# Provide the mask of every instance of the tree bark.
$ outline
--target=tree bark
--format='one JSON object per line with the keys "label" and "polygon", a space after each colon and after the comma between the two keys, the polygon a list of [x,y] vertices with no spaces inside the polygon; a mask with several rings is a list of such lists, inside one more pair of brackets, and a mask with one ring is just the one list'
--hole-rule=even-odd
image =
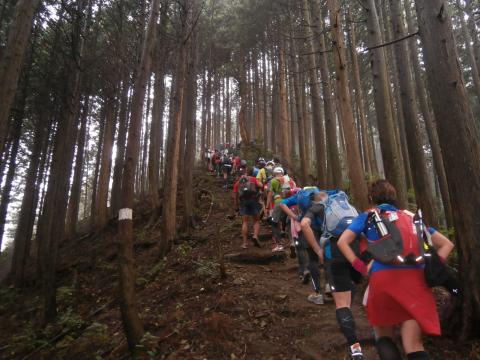
{"label": "tree bark", "polygon": [[211,149],[213,149],[215,145],[213,144],[212,137],[212,115],[211,106],[212,84],[212,79],[213,75],[210,67],[209,66],[208,71],[207,91],[206,100],[206,112],[207,116],[206,135],[206,140],[207,146]]}
{"label": "tree bark", "polygon": [[31,237],[35,218],[35,212],[38,201],[39,188],[36,184],[37,178],[41,177],[40,165],[46,157],[46,154],[42,154],[42,149],[48,138],[46,120],[42,115],[36,120],[34,140],[25,182],[25,188],[14,238],[13,256],[10,273],[16,287],[23,286],[26,265],[29,253]]}
{"label": "tree bark", "polygon": [[254,51],[252,55],[253,79],[253,88],[254,92],[253,96],[255,105],[255,132],[257,140],[263,140],[263,122],[261,109],[260,102],[260,79],[258,71],[258,52]]}
{"label": "tree bark", "polygon": [[[92,189],[90,209],[90,228],[94,229],[95,225],[95,218],[97,214],[97,203],[98,195],[97,197],[98,189],[98,180],[100,168],[101,160],[101,155],[103,146],[103,142],[99,142],[97,145],[97,150],[95,156],[95,163],[93,176],[92,181]],[[103,139],[105,130],[105,108],[104,106],[100,112],[99,139]]]}
{"label": "tree bark", "polygon": [[[448,186],[442,152],[440,146],[435,120],[430,111],[425,86],[419,61],[419,57],[416,38],[414,37],[409,40],[410,57],[414,72],[417,97],[428,135],[433,157],[434,165],[436,171],[446,219],[448,227],[453,227],[453,213],[450,201],[450,195],[448,191]],[[413,22],[412,12],[410,6],[410,1],[408,0],[405,3],[405,11],[409,33],[413,33],[416,31]]]}
{"label": "tree bark", "polygon": [[107,224],[109,215],[108,210],[108,198],[111,169],[111,160],[115,134],[116,121],[115,117],[116,99],[114,88],[106,91],[111,93],[106,95],[105,104],[105,125],[101,158],[97,196],[97,203],[95,219],[95,225],[97,229],[103,228]]}
{"label": "tree bark", "polygon": [[181,21],[182,31],[177,50],[176,85],[174,91],[174,95],[171,104],[172,109],[169,127],[169,133],[167,145],[165,176],[162,213],[163,223],[162,235],[160,246],[160,254],[164,254],[169,250],[176,235],[176,220],[178,176],[178,163],[180,148],[180,130],[182,119],[186,69],[187,55],[186,56],[187,49],[186,38],[189,25],[189,10],[185,6],[181,13]]}
{"label": "tree bark", "polygon": [[269,137],[271,150],[274,154],[278,151],[276,138],[278,122],[278,68],[275,61],[278,57],[273,44],[270,53],[271,75],[272,73],[271,90],[272,93],[271,98],[271,115],[270,130]]}
{"label": "tree bark", "polygon": [[[248,105],[247,92],[247,80],[245,64],[246,62],[246,57],[242,46],[240,50],[239,63],[239,82],[240,104],[240,109],[238,115],[238,127],[239,125],[241,139],[243,144],[250,144],[250,133],[248,129],[247,122],[247,113],[246,115]],[[207,108],[208,110],[208,103]]]}
{"label": "tree bark", "polygon": [[267,81],[267,71],[266,52],[265,47],[263,47],[262,56],[262,89],[263,119],[263,123],[264,145],[264,150],[267,151],[270,145],[268,137],[268,113],[267,106],[268,108],[267,86],[268,86]]}
{"label": "tree bark", "polygon": [[196,113],[197,91],[197,82],[198,44],[196,34],[193,34],[190,45],[186,93],[185,109],[186,113],[186,144],[184,157],[183,178],[184,222],[185,228],[190,229],[194,228],[195,224],[194,195],[193,176],[194,164],[196,149]]}
{"label": "tree bark", "polygon": [[432,0],[427,3],[420,0],[416,0],[419,30],[423,46],[426,71],[433,109],[437,120],[437,128],[445,166],[448,170],[446,174],[451,197],[452,209],[463,209],[453,213],[458,248],[460,273],[463,286],[461,317],[463,326],[461,334],[464,338],[474,333],[478,328],[480,317],[480,242],[478,235],[480,231],[480,219],[476,213],[477,203],[471,199],[480,199],[480,145],[462,74],[458,59],[452,25],[452,15],[447,0]]}
{"label": "tree bark", "polygon": [[77,138],[77,152],[75,162],[73,181],[69,201],[67,212],[66,227],[66,238],[72,239],[76,236],[77,228],[78,218],[83,172],[85,149],[87,121],[89,109],[90,98],[88,95],[84,100],[80,124],[80,130]]}
{"label": "tree bark", "polygon": [[116,152],[113,173],[113,177],[111,193],[111,214],[117,214],[120,207],[121,199],[121,187],[124,158],[128,124],[129,108],[129,99],[128,92],[130,88],[130,77],[128,73],[124,77],[120,99],[120,107],[118,119],[119,124],[118,129],[118,134],[116,142]]}
{"label": "tree bark", "polygon": [[122,196],[118,227],[119,250],[120,298],[120,307],[123,325],[129,347],[132,351],[143,337],[144,331],[142,321],[139,316],[135,292],[135,277],[133,243],[133,215],[135,171],[138,162],[140,147],[140,136],[142,121],[143,104],[146,90],[146,86],[151,73],[151,55],[156,38],[155,33],[158,16],[160,0],[152,0],[151,8],[140,60],[134,85],[129,129],[124,164],[122,180]]}
{"label": "tree bark", "polygon": [[477,62],[475,58],[475,54],[474,49],[472,46],[472,37],[470,33],[464,18],[464,12],[461,5],[460,1],[456,0],[457,7],[459,8],[459,16],[460,26],[464,41],[464,45],[467,52],[468,58],[468,62],[470,66],[470,73],[474,86],[475,93],[480,103],[480,77],[479,70],[477,66]]}
{"label": "tree bark", "polygon": [[[391,181],[397,191],[398,205],[403,208],[407,208],[407,195],[405,181],[405,175],[397,145],[395,133],[395,129],[389,92],[389,83],[385,57],[384,48],[380,47],[369,51],[370,55],[370,63],[372,71],[375,107],[377,118],[379,136],[385,174],[386,178]],[[370,47],[378,45],[382,43],[382,39],[380,31],[380,25],[374,0],[364,0],[363,5],[367,17],[368,39],[368,44]]]}
{"label": "tree bark", "polygon": [[362,167],[357,138],[356,139],[355,128],[350,95],[348,87],[348,80],[347,76],[348,70],[346,59],[346,53],[344,37],[342,26],[342,19],[340,5],[338,0],[327,0],[327,5],[330,17],[334,59],[336,71],[337,90],[340,118],[345,137],[346,143],[348,170],[349,168],[350,187],[356,204],[362,210],[368,208],[367,188],[364,171]]}
{"label": "tree bark", "polygon": [[300,79],[300,70],[297,57],[298,52],[295,46],[293,38],[293,32],[291,32],[290,37],[290,45],[291,59],[293,71],[293,80],[295,100],[297,118],[298,126],[298,136],[300,164],[300,172],[302,183],[306,184],[308,180],[308,171],[307,152],[305,134],[305,120],[303,116],[301,87],[302,85]]}
{"label": "tree bark", "polygon": [[207,83],[207,79],[206,70],[203,71],[202,92],[202,108],[201,127],[200,132],[201,140],[200,138],[201,158],[202,162],[206,160],[206,153],[210,148],[206,141],[207,119],[207,108],[206,101]]}
{"label": "tree bark", "polygon": [[[338,141],[337,129],[335,115],[335,101],[332,95],[333,93],[330,78],[330,72],[328,62],[328,55],[326,49],[324,31],[324,23],[321,12],[319,8],[317,0],[310,0],[313,10],[313,22],[315,33],[318,38],[318,48],[313,43],[313,37],[310,38],[310,53],[319,52],[319,64],[324,103],[326,136],[328,149],[328,156],[329,168],[331,168],[333,180],[333,186],[337,188],[341,188],[343,184],[343,179]],[[321,114],[321,105],[316,103],[320,98],[320,93],[318,89],[318,97],[312,98],[312,103],[314,110],[314,116],[313,122],[315,134],[318,134],[316,127],[323,122],[319,119],[315,118],[316,114]],[[319,159],[320,149],[317,149],[317,162],[322,161],[326,162],[326,150],[324,145],[321,151],[323,153]],[[327,174],[324,167],[322,177],[318,174],[320,180],[326,184],[327,180]],[[310,7],[304,2],[304,11],[310,11]],[[312,78],[314,71],[310,74],[310,81],[312,84]],[[317,84],[317,76],[315,76],[315,84]],[[318,140],[319,135],[316,135],[316,143]],[[306,13],[305,18],[311,18]],[[319,147],[322,147],[320,139]],[[309,66],[311,69],[315,67]],[[314,91],[311,95],[314,96]]]}
{"label": "tree bark", "polygon": [[225,99],[226,121],[225,134],[226,142],[230,144],[232,144],[232,129],[231,131],[232,125],[231,113],[230,96],[230,78],[227,76],[225,80],[226,84],[226,92],[225,90],[226,95]]}
{"label": "tree bark", "polygon": [[165,104],[165,72],[168,55],[166,49],[165,43],[168,1],[164,1],[161,11],[158,37],[155,60],[155,70],[154,93],[150,134],[149,152],[148,161],[148,193],[150,208],[155,210],[160,204],[159,194],[160,184],[160,151],[163,140],[163,115]]}
{"label": "tree bark", "polygon": [[371,145],[367,130],[365,109],[363,99],[364,101],[363,91],[361,87],[361,83],[359,66],[357,53],[356,49],[357,47],[355,22],[353,20],[351,12],[351,3],[348,7],[347,23],[349,24],[347,33],[349,38],[349,45],[352,63],[353,85],[356,105],[358,113],[358,119],[360,134],[359,139],[361,139],[361,146],[363,157],[364,168],[366,173],[372,174],[372,169],[370,155],[372,152]]}
{"label": "tree bark", "polygon": [[[480,70],[480,43],[479,36],[477,32],[477,26],[475,20],[475,5],[476,7],[475,0],[465,0],[466,4],[465,10],[468,15],[468,19],[467,23],[473,43],[473,47],[477,69]],[[478,8],[477,10],[477,16],[478,14]],[[477,5],[478,7],[478,0]]]}
{"label": "tree bark", "polygon": [[0,64],[0,152],[2,152],[5,144],[8,130],[8,122],[12,105],[14,101],[24,57],[31,31],[34,16],[37,8],[41,0],[18,0],[16,5],[14,17],[8,30],[8,37]]}
{"label": "tree bark", "polygon": [[68,202],[68,195],[69,191],[77,127],[78,109],[80,94],[79,88],[81,76],[81,72],[77,62],[78,57],[83,58],[85,50],[83,32],[87,31],[87,23],[84,24],[83,13],[87,7],[87,0],[83,0],[78,3],[71,35],[71,52],[68,56],[65,73],[66,77],[65,90],[62,95],[62,109],[55,138],[55,144],[52,157],[52,162],[42,215],[37,232],[37,239],[40,246],[40,267],[42,279],[42,292],[44,304],[42,323],[51,322],[57,314],[56,297],[56,267],[58,255],[58,243],[63,240],[65,233],[65,221]]}
{"label": "tree bark", "polygon": [[[410,159],[405,131],[405,123],[403,109],[401,103],[400,86],[398,76],[397,64],[394,56],[393,46],[388,46],[385,50],[386,62],[391,84],[388,88],[390,98],[391,112],[394,120],[395,128],[395,138],[399,156],[405,176],[406,189],[413,189],[413,183]],[[382,42],[388,42],[393,40],[391,33],[391,21],[389,18],[388,6],[388,1],[381,1],[376,0],[379,16],[380,23],[383,24],[384,34],[382,38]]]}
{"label": "tree bark", "polygon": [[[414,80],[412,75],[408,49],[408,43],[403,40],[394,44],[394,49],[397,65],[398,75],[400,86],[401,103],[404,115],[404,126],[407,141],[409,157],[410,157],[413,179],[417,204],[423,211],[426,221],[434,226],[438,225],[433,198],[433,193],[430,181],[423,147],[424,147],[423,141],[421,136],[414,84]],[[391,19],[394,38],[401,38],[405,36],[406,32],[402,13],[401,4],[395,0],[390,0]]]}
{"label": "tree bark", "polygon": [[279,124],[280,134],[278,135],[280,140],[279,144],[282,162],[288,165],[291,163],[290,157],[291,153],[289,134],[289,123],[287,98],[286,79],[285,75],[286,71],[285,56],[285,50],[281,40],[280,39],[279,52],[278,77],[279,85]]}

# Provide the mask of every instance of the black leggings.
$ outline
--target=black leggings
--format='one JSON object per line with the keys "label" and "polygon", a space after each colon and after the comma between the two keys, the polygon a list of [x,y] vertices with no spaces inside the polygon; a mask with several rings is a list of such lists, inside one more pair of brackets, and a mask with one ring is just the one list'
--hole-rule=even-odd
{"label": "black leggings", "polygon": [[320,282],[319,256],[318,258],[318,256],[311,247],[308,247],[307,250],[309,260],[308,265],[308,269],[310,272],[312,280],[312,282],[315,292],[320,293],[321,293],[322,289]]}

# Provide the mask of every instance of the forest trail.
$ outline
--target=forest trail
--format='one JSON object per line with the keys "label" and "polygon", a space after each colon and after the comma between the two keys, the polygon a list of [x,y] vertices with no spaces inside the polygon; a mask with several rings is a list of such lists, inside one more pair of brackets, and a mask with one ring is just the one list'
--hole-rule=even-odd
{"label": "forest trail", "polygon": [[[337,326],[333,301],[318,306],[308,302],[306,298],[311,290],[311,284],[302,285],[297,276],[297,261],[288,257],[270,256],[270,228],[262,223],[261,234],[262,249],[250,248],[243,256],[253,259],[271,259],[262,264],[244,263],[227,260],[232,255],[241,252],[241,219],[234,216],[230,190],[225,190],[214,176],[197,173],[196,207],[203,224],[191,234],[182,233],[181,229],[171,252],[163,259],[158,258],[159,223],[150,221],[154,216],[138,206],[135,212],[135,250],[137,269],[137,290],[138,308],[147,333],[135,359],[303,359],[348,359],[346,343]],[[58,304],[60,318],[43,331],[39,331],[34,319],[40,305],[39,289],[23,294],[5,286],[1,288],[2,304],[0,308],[0,359],[129,359],[130,355],[123,332],[119,310],[115,228],[113,223],[100,233],[85,234],[74,241],[63,243],[60,249]],[[353,309],[359,336],[366,359],[378,359],[373,344],[373,335],[360,302],[365,284],[355,293]],[[437,341],[426,339],[433,359],[463,359],[472,358],[453,345],[453,340],[442,338]],[[221,279],[222,252],[225,259],[226,278]]]}
{"label": "forest trail", "polygon": [[[297,260],[285,255],[279,262],[279,257],[271,257],[271,234],[269,226],[262,222],[260,234],[262,249],[251,247],[241,256],[252,261],[269,262],[265,264],[227,262],[227,273],[229,285],[223,296],[234,299],[235,305],[230,309],[224,309],[225,313],[232,317],[234,323],[233,330],[234,338],[238,340],[234,354],[237,358],[258,359],[347,359],[347,348],[344,338],[338,330],[333,301],[327,301],[325,305],[316,305],[307,301],[307,296],[312,292],[311,284],[301,284],[297,275]],[[358,333],[364,348],[366,358],[376,359],[376,355],[372,345],[373,336],[360,302],[363,291],[359,290],[356,294],[353,307],[358,328]],[[235,218],[231,226],[231,232],[227,238],[223,238],[226,256],[239,254],[241,241],[241,218]],[[216,191],[216,200],[220,207],[230,204],[231,191]],[[211,223],[219,226],[227,220],[223,211],[212,214]]]}

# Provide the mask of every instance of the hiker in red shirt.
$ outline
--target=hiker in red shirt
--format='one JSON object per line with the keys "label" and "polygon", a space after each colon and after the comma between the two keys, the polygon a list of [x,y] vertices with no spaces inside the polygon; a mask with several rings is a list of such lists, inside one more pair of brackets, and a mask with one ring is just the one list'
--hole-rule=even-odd
{"label": "hiker in red shirt", "polygon": [[[453,243],[439,232],[423,223],[421,212],[414,213],[396,208],[397,196],[395,188],[386,180],[378,180],[369,185],[369,199],[374,207],[358,216],[343,233],[338,241],[338,247],[346,258],[359,273],[369,276],[369,288],[367,298],[367,316],[375,331],[377,350],[381,359],[402,359],[401,354],[393,339],[396,334],[395,327],[399,326],[404,351],[408,360],[425,360],[429,358],[423,346],[422,335],[441,335],[439,318],[434,297],[432,291],[427,285],[424,266],[427,253],[424,257],[425,244],[436,248],[436,254],[440,257],[439,262],[444,262],[453,249]],[[374,260],[367,266],[355,253],[350,246],[360,234],[364,234],[368,242],[368,251]]]}
{"label": "hiker in red shirt", "polygon": [[242,240],[243,238],[242,249],[248,249],[248,223],[251,218],[253,221],[253,233],[252,242],[256,247],[260,247],[260,244],[258,240],[258,236],[260,227],[260,214],[262,207],[259,201],[259,194],[260,184],[255,177],[247,175],[246,167],[239,167],[239,173],[240,177],[234,185],[233,190],[235,208],[239,210],[239,213],[242,217]]}
{"label": "hiker in red shirt", "polygon": [[233,160],[233,174],[236,174],[240,168],[241,158],[240,156],[236,155]]}

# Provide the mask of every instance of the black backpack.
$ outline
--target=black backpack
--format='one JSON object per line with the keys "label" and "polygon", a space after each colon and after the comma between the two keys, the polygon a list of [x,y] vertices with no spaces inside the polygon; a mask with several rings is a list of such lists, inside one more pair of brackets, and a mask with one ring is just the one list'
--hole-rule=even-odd
{"label": "black backpack", "polygon": [[244,175],[239,179],[238,191],[239,197],[242,200],[251,199],[256,197],[258,192],[256,184],[251,182],[248,176]]}

